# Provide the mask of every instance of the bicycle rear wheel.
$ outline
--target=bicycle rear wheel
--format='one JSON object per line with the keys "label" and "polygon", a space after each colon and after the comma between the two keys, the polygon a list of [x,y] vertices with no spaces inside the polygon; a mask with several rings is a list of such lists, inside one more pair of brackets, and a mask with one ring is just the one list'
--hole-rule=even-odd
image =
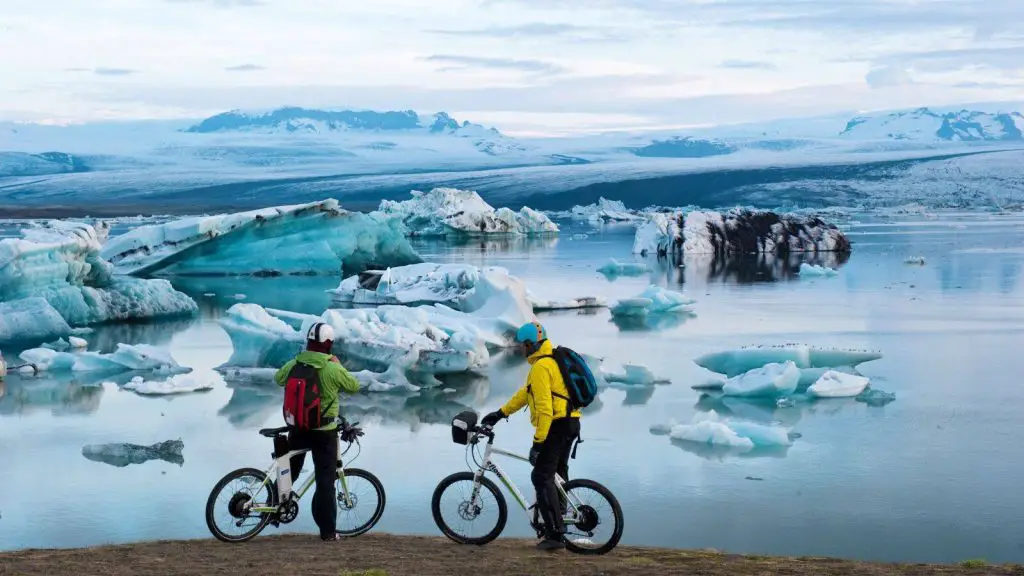
{"label": "bicycle rear wheel", "polygon": [[[433,494],[431,505],[434,520],[442,532],[453,541],[463,544],[483,545],[495,539],[502,531],[507,521],[507,505],[503,496],[494,483],[486,477],[481,477],[478,492],[473,499],[474,481],[474,473],[465,471],[455,473],[443,479],[437,486]],[[468,533],[467,523],[475,523],[483,514],[495,513],[494,526],[481,536],[473,536]],[[491,525],[490,521],[483,521],[478,526],[484,531]],[[442,507],[451,513],[451,522],[446,520],[442,511]],[[450,499],[443,505],[442,501],[446,496]],[[451,525],[457,521],[458,530]],[[488,503],[488,496],[493,499],[493,503]]]}
{"label": "bicycle rear wheel", "polygon": [[[339,473],[336,485],[337,515],[336,532],[342,536],[351,537],[360,535],[370,530],[381,518],[386,502],[385,491],[379,479],[368,471],[354,468],[344,470],[344,487],[342,483],[342,471],[339,465]],[[346,486],[349,498],[344,497]]]}
{"label": "bicycle rear wheel", "polygon": [[[594,481],[585,479],[574,479],[565,483],[564,488],[571,504],[566,512],[566,548],[572,552],[585,555],[603,555],[613,549],[621,538],[624,527],[622,511],[618,501],[609,489]],[[602,527],[610,528],[607,539],[602,543],[594,541],[595,536],[603,532]]]}
{"label": "bicycle rear wheel", "polygon": [[[255,514],[249,510],[254,507],[275,507],[277,503],[276,484],[272,482],[265,482],[267,477],[264,472],[253,468],[243,468],[228,473],[215,485],[208,498],[205,514],[207,526],[215,537],[224,542],[235,543],[244,542],[254,537],[265,528],[273,514],[265,512]],[[249,520],[255,521],[250,527],[238,534],[229,533],[232,527],[240,528]],[[223,521],[218,523],[218,513],[227,513],[219,518]]]}

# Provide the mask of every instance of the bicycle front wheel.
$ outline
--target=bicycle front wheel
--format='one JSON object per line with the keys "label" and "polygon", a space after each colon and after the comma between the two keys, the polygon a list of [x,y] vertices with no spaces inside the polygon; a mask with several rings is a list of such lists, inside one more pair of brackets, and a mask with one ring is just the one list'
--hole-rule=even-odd
{"label": "bicycle front wheel", "polygon": [[365,470],[352,468],[343,470],[339,467],[336,488],[337,511],[336,531],[339,535],[350,537],[358,536],[370,530],[381,518],[386,502],[385,492],[382,484],[376,476]]}
{"label": "bicycle front wheel", "polygon": [[[275,507],[277,503],[276,486],[273,482],[268,482],[265,472],[252,468],[241,468],[226,475],[215,485],[208,498],[205,514],[207,526],[215,537],[224,542],[235,543],[244,542],[256,536],[271,520],[272,514],[267,512],[252,512],[251,508],[266,508]],[[241,531],[234,534],[233,529],[237,529]]]}
{"label": "bicycle front wheel", "polygon": [[624,527],[622,511],[618,501],[609,489],[594,481],[585,479],[574,479],[565,483],[564,488],[568,496],[569,504],[565,515],[566,533],[566,549],[577,554],[590,555],[603,555],[613,549],[621,538]]}
{"label": "bicycle front wheel", "polygon": [[[475,474],[471,472],[465,471],[452,474],[441,481],[433,493],[431,506],[434,520],[440,529],[449,539],[462,544],[483,545],[492,541],[501,533],[507,521],[507,505],[503,496],[495,484],[488,478],[481,476],[479,484],[474,483]],[[480,536],[472,535],[483,532]]]}

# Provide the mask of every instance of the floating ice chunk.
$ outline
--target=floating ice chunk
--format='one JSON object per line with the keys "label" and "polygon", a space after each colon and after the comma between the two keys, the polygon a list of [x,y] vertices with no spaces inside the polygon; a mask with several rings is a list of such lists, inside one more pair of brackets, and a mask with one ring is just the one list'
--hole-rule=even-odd
{"label": "floating ice chunk", "polygon": [[834,269],[818,265],[812,265],[805,262],[800,264],[799,273],[800,277],[833,277],[839,273]]}
{"label": "floating ice chunk", "polygon": [[800,369],[801,376],[798,385],[798,390],[805,390],[820,379],[828,371],[833,371],[851,375],[860,376],[859,372],[851,366],[833,366],[831,367],[825,367],[803,368]]}
{"label": "floating ice chunk", "polygon": [[759,368],[753,369],[743,374],[729,378],[724,385],[722,390],[725,395],[747,397],[775,397],[786,396],[795,392],[800,376],[800,371],[794,363],[788,360],[783,363],[771,363]]}
{"label": "floating ice chunk", "polygon": [[792,442],[787,429],[779,426],[767,426],[750,422],[722,418],[714,411],[696,414],[690,424],[680,424],[672,423],[669,427],[661,426],[652,428],[652,432],[661,433],[668,427],[668,434],[673,439],[696,443],[738,448],[747,451],[757,448],[791,446]]}
{"label": "floating ice chunk", "polygon": [[7,365],[2,353],[0,351],[0,379],[3,379],[7,374]]}
{"label": "floating ice chunk", "polygon": [[313,203],[274,207],[238,213],[184,218],[160,224],[140,226],[107,242],[102,253],[122,274],[143,275],[260,275],[267,276],[315,273],[332,274],[362,271],[368,264],[403,265],[421,261],[408,243],[400,223],[376,213],[364,214],[341,209],[336,199],[329,199]]}
{"label": "floating ice chunk", "polygon": [[869,384],[869,379],[862,376],[847,374],[838,371],[828,370],[813,384],[808,388],[807,393],[810,397],[827,398],[854,397],[858,395],[866,389]]}
{"label": "floating ice chunk", "polygon": [[380,213],[398,218],[406,227],[410,235],[421,236],[443,236],[452,235],[475,236],[500,234],[525,235],[557,234],[560,229],[545,215],[524,206],[518,213],[506,208],[495,209],[481,198],[475,191],[461,190],[453,188],[436,188],[426,193],[416,190],[411,192],[412,198],[402,202],[385,200],[381,202],[379,209]]}
{"label": "floating ice chunk", "polygon": [[553,218],[567,218],[594,223],[613,222],[627,222],[641,220],[643,216],[626,208],[621,201],[610,200],[600,197],[597,203],[585,206],[577,205],[570,210],[552,213]]}
{"label": "floating ice chunk", "polygon": [[185,462],[182,454],[183,448],[183,441],[178,439],[153,444],[148,446],[126,443],[116,443],[96,445],[87,445],[83,447],[82,453],[87,459],[119,467],[125,467],[131,464],[141,464],[151,460],[163,460],[180,466]]}
{"label": "floating ice chunk", "polygon": [[170,373],[179,373],[189,371],[177,363],[166,349],[144,344],[132,345],[118,343],[116,352],[108,354],[93,352],[79,352],[75,353],[61,352],[47,348],[37,348],[26,350],[19,355],[22,360],[35,365],[41,372],[62,372],[66,371],[81,372],[119,372],[136,370],[145,371],[158,371]]}
{"label": "floating ice chunk", "polygon": [[895,394],[872,388],[868,388],[855,397],[856,401],[865,403],[871,406],[883,406],[895,400],[896,398]]}
{"label": "floating ice chunk", "polygon": [[392,364],[385,372],[381,373],[365,370],[351,373],[360,382],[360,392],[395,393],[416,392],[420,390],[419,386],[410,383],[403,370]]}
{"label": "floating ice chunk", "polygon": [[41,227],[22,230],[23,239],[0,239],[0,342],[39,341],[72,334],[72,327],[107,322],[195,314],[198,310],[196,303],[165,281],[115,278],[112,274],[113,267],[100,256],[100,243],[94,229],[89,224],[56,221],[43,223]]}
{"label": "floating ice chunk", "polygon": [[67,350],[71,347],[70,343],[62,338],[61,338],[54,342],[48,342],[43,344],[42,347],[58,351],[63,351]]}
{"label": "floating ice chunk", "polygon": [[905,264],[920,265],[925,265],[926,261],[924,256],[913,256],[905,259]]}
{"label": "floating ice chunk", "polygon": [[613,316],[641,316],[651,314],[667,314],[689,312],[688,306],[697,302],[678,292],[651,285],[640,294],[632,298],[621,299],[609,310]]}
{"label": "floating ice chunk", "polygon": [[131,382],[125,385],[124,389],[133,391],[141,395],[170,395],[212,390],[215,383],[223,379],[204,376],[194,373],[176,375],[161,381],[144,380],[140,377],[133,378]]}
{"label": "floating ice chunk", "polygon": [[609,262],[596,271],[610,278],[620,276],[638,276],[651,271],[650,267],[646,263],[638,262],[619,262],[613,258]]}
{"label": "floating ice chunk", "polygon": [[600,308],[607,307],[607,301],[600,297],[596,297],[592,296],[576,298],[569,300],[547,300],[539,298],[528,292],[528,296],[534,312],[547,311],[577,309]]}
{"label": "floating ice chunk", "polygon": [[635,254],[664,254],[681,252],[689,254],[712,254],[717,255],[763,253],[783,254],[793,252],[844,252],[850,250],[850,242],[839,228],[816,217],[743,209],[736,209],[724,212],[700,211],[649,214],[646,223],[637,228],[633,250]]}
{"label": "floating ice chunk", "polygon": [[69,336],[68,341],[71,347],[77,349],[83,349],[88,346],[88,342],[84,339],[76,336]]}
{"label": "floating ice chunk", "polygon": [[623,373],[618,373],[602,369],[602,375],[605,380],[610,383],[619,383],[631,385],[650,385],[658,383],[667,383],[671,381],[669,379],[656,377],[653,373],[647,366],[635,364],[623,364]]}
{"label": "floating ice chunk", "polygon": [[755,346],[726,351],[705,354],[696,358],[694,362],[705,369],[731,377],[770,363],[777,363],[791,361],[799,368],[844,367],[855,367],[862,363],[882,358],[882,354],[877,352],[819,348],[801,344],[788,344],[776,346]]}

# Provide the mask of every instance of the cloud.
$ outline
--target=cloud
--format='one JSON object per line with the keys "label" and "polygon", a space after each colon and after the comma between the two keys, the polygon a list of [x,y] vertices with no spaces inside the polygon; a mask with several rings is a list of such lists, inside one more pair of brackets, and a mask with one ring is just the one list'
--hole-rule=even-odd
{"label": "cloud", "polygon": [[974,67],[1009,71],[1024,70],[1024,43],[1019,44],[993,47],[984,47],[896,53],[890,54],[878,59],[880,64],[909,66],[917,70],[932,72],[945,72]]}
{"label": "cloud", "polygon": [[755,69],[777,71],[778,67],[770,62],[758,61],[736,60],[726,60],[719,64],[719,68],[732,69]]}
{"label": "cloud", "polygon": [[262,66],[255,64],[248,63],[244,64],[225,67],[224,70],[232,72],[238,72],[259,71],[267,69]]}
{"label": "cloud", "polygon": [[426,57],[421,60],[451,65],[437,69],[440,71],[447,71],[474,68],[515,70],[540,74],[557,74],[567,71],[564,67],[545,61],[530,59],[517,59],[494,57],[484,57],[457,55],[448,55],[440,54]]}
{"label": "cloud", "polygon": [[137,73],[136,70],[124,68],[106,67],[89,68],[73,67],[64,69],[65,72],[91,72],[96,75],[105,76],[125,76]]}
{"label": "cloud", "polygon": [[888,66],[873,69],[865,75],[865,80],[870,87],[874,89],[898,86],[904,85],[912,83],[912,79],[906,69]]}
{"label": "cloud", "polygon": [[532,22],[524,24],[511,26],[491,26],[483,28],[426,30],[426,32],[434,34],[453,36],[495,38],[557,38],[563,40],[579,42],[617,42],[624,41],[629,37],[622,32],[610,29],[561,23]]}

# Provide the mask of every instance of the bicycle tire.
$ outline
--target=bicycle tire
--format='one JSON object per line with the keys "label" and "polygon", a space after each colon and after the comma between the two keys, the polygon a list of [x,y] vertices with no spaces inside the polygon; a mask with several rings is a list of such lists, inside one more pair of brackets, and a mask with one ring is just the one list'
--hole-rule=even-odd
{"label": "bicycle tire", "polygon": [[505,498],[495,484],[487,477],[480,477],[481,486],[493,494],[497,502],[498,510],[498,519],[494,528],[484,536],[476,538],[471,538],[458,534],[446,524],[441,514],[440,503],[442,495],[447,488],[456,482],[464,480],[473,481],[475,476],[474,472],[465,471],[452,474],[440,481],[434,491],[431,502],[432,513],[436,524],[445,536],[454,541],[461,544],[482,545],[489,543],[499,536],[507,523],[507,504]]}
{"label": "bicycle tire", "polygon": [[[264,481],[267,477],[264,471],[252,468],[240,468],[226,474],[212,489],[207,501],[205,512],[206,524],[211,533],[220,541],[230,543],[238,543],[245,542],[253,538],[261,532],[271,520],[272,514],[262,512],[260,521],[255,528],[238,537],[231,537],[224,533],[217,525],[213,516],[216,503],[216,497],[225,486],[234,479],[246,476],[251,476]],[[275,482],[268,482],[267,486],[271,500],[270,505],[277,506],[276,486]]]}
{"label": "bicycle tire", "polygon": [[594,549],[581,547],[566,538],[566,549],[574,553],[584,555],[604,555],[616,547],[622,535],[624,528],[624,522],[621,507],[617,499],[610,490],[598,482],[587,479],[572,479],[564,484],[564,488],[567,494],[575,488],[589,488],[600,494],[611,504],[615,523],[612,536],[603,546]]}
{"label": "bicycle tire", "polygon": [[355,537],[365,533],[371,529],[378,522],[382,515],[386,504],[386,496],[384,488],[379,479],[375,475],[365,470],[356,468],[344,469],[345,478],[358,477],[366,479],[374,488],[379,498],[378,504],[372,517],[366,523],[359,527],[349,530],[338,530],[336,525],[336,532],[340,535],[346,537]]}

